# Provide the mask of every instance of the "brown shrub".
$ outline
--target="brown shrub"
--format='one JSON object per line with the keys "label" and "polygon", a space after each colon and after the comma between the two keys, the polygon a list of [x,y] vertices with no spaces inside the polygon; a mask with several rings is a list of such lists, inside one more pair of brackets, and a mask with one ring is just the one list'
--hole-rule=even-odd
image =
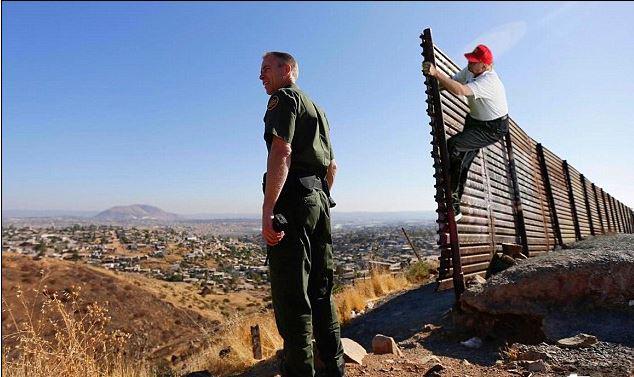
{"label": "brown shrub", "polygon": [[[77,377],[91,375],[109,377],[149,377],[148,369],[142,365],[132,366],[123,356],[129,335],[117,330],[109,333],[106,329],[111,320],[105,308],[95,303],[86,306],[86,310],[80,310],[81,302],[79,297],[80,287],[74,287],[62,293],[63,299],[56,294],[46,298],[40,305],[25,300],[20,289],[17,290],[17,305],[26,311],[26,321],[18,323],[13,315],[14,309],[3,299],[3,310],[15,331],[3,337],[3,342],[10,339],[16,341],[16,348],[2,347],[2,375],[12,377],[37,377],[60,376]],[[36,295],[43,290],[38,287],[34,291]],[[40,318],[36,320],[36,313]]]}

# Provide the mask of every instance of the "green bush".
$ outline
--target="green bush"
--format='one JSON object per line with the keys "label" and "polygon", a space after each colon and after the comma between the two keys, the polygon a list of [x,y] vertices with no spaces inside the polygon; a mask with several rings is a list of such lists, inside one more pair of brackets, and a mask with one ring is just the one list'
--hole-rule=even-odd
{"label": "green bush", "polygon": [[340,284],[335,283],[333,287],[333,289],[332,294],[334,295],[340,292],[342,292],[345,286]]}
{"label": "green bush", "polygon": [[413,283],[419,283],[426,282],[430,275],[430,269],[431,267],[428,262],[424,261],[418,261],[410,266],[406,273],[407,280]]}

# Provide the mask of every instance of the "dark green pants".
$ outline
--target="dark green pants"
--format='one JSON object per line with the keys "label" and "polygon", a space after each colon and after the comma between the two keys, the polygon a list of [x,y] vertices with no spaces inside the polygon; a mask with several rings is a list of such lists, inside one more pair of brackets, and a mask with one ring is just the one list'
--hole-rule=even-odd
{"label": "dark green pants", "polygon": [[284,192],[276,204],[275,213],[280,213],[285,216],[289,224],[284,238],[278,245],[267,248],[270,264],[270,275],[273,306],[278,330],[284,341],[284,357],[280,366],[282,377],[312,377],[314,373],[312,339],[314,335],[320,357],[326,366],[325,375],[334,377],[343,376],[343,350],[340,339],[340,328],[332,295],[334,267],[328,199],[322,190],[314,189],[304,193]]}

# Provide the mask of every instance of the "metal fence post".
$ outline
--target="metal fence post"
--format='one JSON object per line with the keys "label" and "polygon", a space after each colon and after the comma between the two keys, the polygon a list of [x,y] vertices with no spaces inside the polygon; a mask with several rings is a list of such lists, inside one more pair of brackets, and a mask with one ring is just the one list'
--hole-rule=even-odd
{"label": "metal fence post", "polygon": [[589,222],[590,232],[593,237],[595,234],[594,226],[593,221],[591,209],[587,191],[586,179],[585,176],[581,173],[580,178],[581,182],[584,193],[584,200],[586,209],[587,217]]}
{"label": "metal fence post", "polygon": [[601,193],[604,209],[607,221],[608,232],[612,232],[613,229],[612,226],[610,219],[610,212],[608,211],[608,207],[606,201],[606,195],[602,188],[601,191]]}
{"label": "metal fence post", "polygon": [[505,137],[506,150],[513,187],[513,200],[514,212],[516,217],[517,231],[523,251],[523,254],[528,257],[529,255],[529,250],[522,204],[518,181],[517,177],[515,161],[513,152],[511,131],[509,131]]}
{"label": "metal fence post", "polygon": [[569,167],[567,161],[568,160],[563,160],[563,168],[565,176],[567,187],[568,185],[568,195],[571,208],[576,239],[581,241],[581,235],[578,216],[577,213],[575,201],[574,194],[572,187],[572,183],[570,177]]}
{"label": "metal fence post", "polygon": [[[428,109],[428,113],[431,118],[432,131],[434,147],[438,148],[434,166],[436,169],[437,199],[439,215],[444,215],[445,219],[438,219],[441,221],[446,219],[446,227],[449,233],[449,243],[451,251],[453,285],[457,301],[465,288],[461,262],[457,228],[454,211],[453,212],[449,168],[449,158],[446,140],[439,88],[437,79],[433,77],[426,77],[427,93],[431,100]],[[426,62],[436,63],[432,38],[431,29],[427,27],[420,36],[422,41],[421,46],[423,50],[422,55]]]}
{"label": "metal fence post", "polygon": [[601,228],[601,233],[605,235],[605,228],[603,220],[603,216],[601,210],[597,192],[596,187],[593,182],[591,185],[593,191],[597,213],[598,215]]}
{"label": "metal fence post", "polygon": [[549,205],[550,209],[551,218],[555,232],[556,240],[561,247],[563,244],[562,236],[560,228],[553,195],[550,180],[543,150],[541,143],[537,143],[537,151],[539,159],[542,175],[543,182],[545,187]]}

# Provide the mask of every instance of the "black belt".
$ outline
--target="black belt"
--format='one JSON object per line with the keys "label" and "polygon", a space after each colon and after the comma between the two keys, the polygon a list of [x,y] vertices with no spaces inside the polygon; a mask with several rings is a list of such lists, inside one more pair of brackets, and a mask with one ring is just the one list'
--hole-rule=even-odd
{"label": "black belt", "polygon": [[[304,175],[293,172],[289,172],[288,176],[282,190],[281,195],[291,192],[301,192],[305,190],[309,192],[315,189],[322,190],[328,198],[330,207],[332,208],[336,206],[336,202],[331,197],[328,184],[326,180],[316,175]],[[262,189],[264,194],[266,185],[266,172],[263,177]]]}
{"label": "black belt", "polygon": [[[285,183],[282,191],[292,190],[300,186],[308,190],[318,189],[323,190],[325,185],[324,184],[324,180],[316,175],[308,175],[298,174],[293,172],[289,172]],[[265,190],[266,184],[266,172],[263,177],[263,191]]]}
{"label": "black belt", "polygon": [[489,122],[504,121],[508,119],[510,119],[509,118],[508,114],[505,115],[501,117],[490,120],[481,120],[474,118],[469,114],[467,116],[473,120],[473,121],[482,123]]}
{"label": "black belt", "polygon": [[[313,175],[311,176],[299,177],[295,178],[301,185],[307,189],[311,190],[316,188],[321,189],[323,189],[323,182],[321,178],[316,176],[317,175]],[[290,180],[294,179],[291,175]]]}

